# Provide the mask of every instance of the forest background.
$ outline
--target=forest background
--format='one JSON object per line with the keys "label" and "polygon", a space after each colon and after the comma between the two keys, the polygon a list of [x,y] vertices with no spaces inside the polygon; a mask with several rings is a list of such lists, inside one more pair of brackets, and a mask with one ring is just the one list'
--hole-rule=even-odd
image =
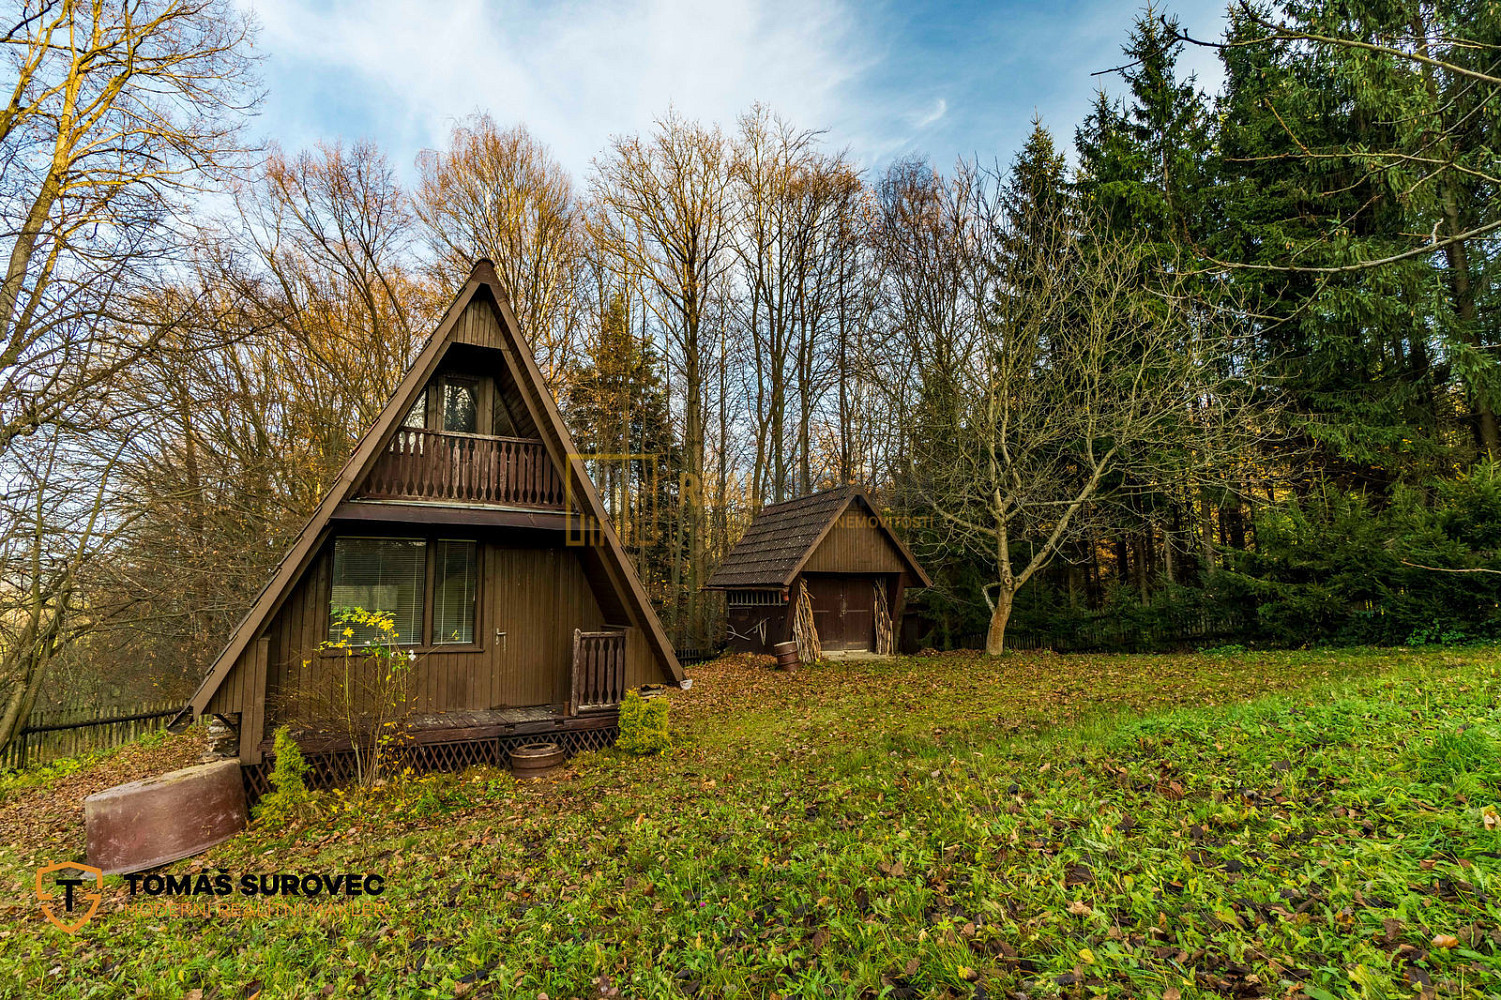
{"label": "forest background", "polygon": [[[523,126],[475,115],[421,161],[410,186],[374,144],[251,149],[243,126],[258,102],[253,23],[219,0],[13,4],[2,29],[9,101],[0,112],[0,569],[0,732],[42,703],[184,694],[201,675],[392,390],[477,256],[491,257],[582,451],[657,457],[590,468],[644,581],[680,649],[711,650],[723,637],[722,597],[699,589],[761,506],[847,482],[869,488],[932,574],[912,640],[928,646],[1040,643],[1062,646],[1457,642],[1501,633],[1501,451],[1497,239],[1501,15],[1489,2],[1232,5],[1223,38],[1189,39],[1172,17],[1144,9],[1087,117],[1061,136],[1040,120],[1021,151],[947,166],[914,156],[865,172],[817,128],[756,105],[733,122],[696,122],[668,110],[650,131],[616,137],[584,176],[572,176]],[[1216,49],[1225,81],[1211,94],[1178,67],[1187,46]]]}

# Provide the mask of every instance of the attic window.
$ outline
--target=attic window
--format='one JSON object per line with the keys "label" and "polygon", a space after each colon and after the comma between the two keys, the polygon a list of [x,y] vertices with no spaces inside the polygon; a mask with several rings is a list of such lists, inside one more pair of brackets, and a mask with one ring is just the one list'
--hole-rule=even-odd
{"label": "attic window", "polygon": [[424,389],[418,396],[402,421],[402,426],[406,428],[423,429],[426,425],[426,407],[427,393]]}
{"label": "attic window", "polygon": [[[379,636],[378,630],[372,627],[347,625],[339,620],[342,611],[353,608],[392,615],[399,644],[415,644],[421,641],[426,568],[426,542],[422,539],[400,538],[339,537],[334,544],[328,637],[334,643],[343,638],[358,646]],[[343,635],[346,628],[353,632],[352,636]]]}
{"label": "attic window", "polygon": [[477,385],[472,382],[450,381],[445,380],[442,387],[442,429],[449,432],[476,433],[478,422],[478,398]]}

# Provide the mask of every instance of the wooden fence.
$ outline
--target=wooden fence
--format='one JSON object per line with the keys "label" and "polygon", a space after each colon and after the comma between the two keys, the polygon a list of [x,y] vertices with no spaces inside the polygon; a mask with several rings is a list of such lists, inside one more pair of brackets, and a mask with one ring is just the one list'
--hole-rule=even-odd
{"label": "wooden fence", "polygon": [[129,705],[79,705],[43,711],[34,711],[17,737],[0,750],[0,768],[23,768],[123,744],[147,732],[163,727],[182,707],[181,702],[163,702]]}

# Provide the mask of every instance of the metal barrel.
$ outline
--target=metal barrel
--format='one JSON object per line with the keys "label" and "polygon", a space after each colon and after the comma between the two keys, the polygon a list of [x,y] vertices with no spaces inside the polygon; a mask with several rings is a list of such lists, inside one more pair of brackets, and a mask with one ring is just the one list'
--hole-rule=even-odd
{"label": "metal barrel", "polygon": [[776,666],[778,670],[787,671],[795,670],[800,664],[800,656],[795,642],[784,642],[773,645],[773,650],[776,660]]}

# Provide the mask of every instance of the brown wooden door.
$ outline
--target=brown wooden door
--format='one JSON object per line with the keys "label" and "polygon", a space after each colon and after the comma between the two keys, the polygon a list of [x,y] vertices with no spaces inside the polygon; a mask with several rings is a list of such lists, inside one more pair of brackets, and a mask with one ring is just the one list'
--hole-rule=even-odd
{"label": "brown wooden door", "polygon": [[830,575],[809,575],[806,579],[820,643],[827,650],[868,650],[873,648],[874,622],[874,591],[869,577]]}
{"label": "brown wooden door", "polygon": [[487,657],[492,665],[491,708],[552,705],[566,699],[566,688],[557,623],[558,611],[557,551],[545,549],[490,548],[487,576]]}

